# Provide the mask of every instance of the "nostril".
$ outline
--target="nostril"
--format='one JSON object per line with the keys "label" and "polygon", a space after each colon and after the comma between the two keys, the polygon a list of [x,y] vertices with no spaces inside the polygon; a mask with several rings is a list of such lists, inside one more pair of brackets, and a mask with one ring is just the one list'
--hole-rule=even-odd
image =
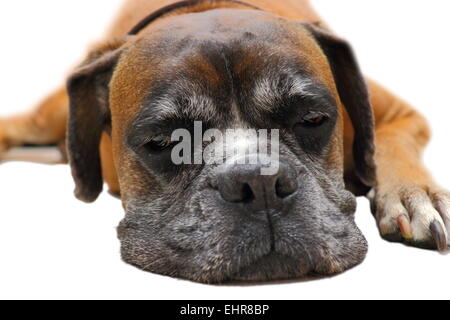
{"label": "nostril", "polygon": [[297,190],[298,186],[295,180],[287,179],[283,179],[281,178],[276,181],[275,188],[276,193],[279,198],[285,198],[293,194]]}
{"label": "nostril", "polygon": [[243,184],[241,191],[241,201],[246,203],[250,202],[255,199],[255,196],[249,184]]}
{"label": "nostril", "polygon": [[218,185],[217,189],[220,193],[223,199],[229,202],[238,203],[250,203],[256,198],[254,193],[251,187],[248,183],[232,183],[226,179]]}

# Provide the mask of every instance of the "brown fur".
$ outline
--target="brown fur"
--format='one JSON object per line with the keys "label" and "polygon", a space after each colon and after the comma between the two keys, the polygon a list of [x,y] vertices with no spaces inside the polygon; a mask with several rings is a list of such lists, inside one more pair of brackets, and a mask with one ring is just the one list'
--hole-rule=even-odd
{"label": "brown fur", "polygon": [[[369,81],[372,103],[376,117],[378,149],[377,163],[379,168],[379,176],[387,175],[392,183],[417,176],[424,183],[429,182],[429,176],[423,168],[420,161],[420,151],[426,144],[429,138],[429,131],[423,118],[419,115],[408,105],[376,83]],[[12,146],[17,146],[25,143],[42,144],[59,143],[65,139],[65,123],[67,119],[68,100],[64,89],[60,89],[38,106],[35,112],[17,117],[1,120],[0,125],[1,148],[5,149]],[[109,40],[122,35],[128,31],[147,14],[175,1],[165,0],[152,1],[140,0],[127,0],[106,37]],[[320,18],[313,10],[308,1],[292,0],[281,1],[261,0],[248,1],[267,11],[273,12],[285,17],[307,22],[321,22]],[[102,141],[102,167],[105,179],[112,192],[116,194],[120,193],[116,172],[113,161],[107,158],[111,155],[111,142],[105,137]],[[358,184],[353,178],[352,142],[353,138],[353,130],[347,114],[345,120],[345,140],[346,170],[350,184]],[[207,4],[196,7],[194,11],[200,11],[211,7]],[[390,143],[395,143],[399,147],[383,146],[387,138]],[[409,145],[405,146],[404,139],[412,141]],[[354,191],[358,191],[356,185],[349,185]],[[392,165],[393,158],[400,165]],[[224,2],[221,6],[231,6]]]}
{"label": "brown fur", "polygon": [[[378,194],[387,194],[396,188],[411,185],[427,187],[435,185],[421,161],[421,153],[428,141],[430,136],[426,121],[406,103],[375,82],[368,80],[376,126],[376,162],[377,166],[376,187]],[[24,115],[0,120],[0,149],[5,150],[13,146],[19,146],[26,143],[41,144],[60,143],[65,140],[65,129],[68,112],[68,98],[65,89],[59,89],[38,106],[35,111]],[[117,43],[112,40],[125,34],[137,23],[149,13],[176,1],[172,0],[127,0],[105,38],[100,43],[110,43],[99,50],[114,49]],[[101,157],[103,177],[113,194],[120,194],[120,185],[116,168],[127,168],[127,160],[120,157],[123,152],[121,125],[113,130],[112,137],[113,145],[110,138],[104,133],[101,142]],[[314,11],[307,0],[247,0],[251,3],[265,10],[287,18],[324,25],[320,18]],[[344,136],[345,172],[348,188],[361,195],[368,191],[363,186],[355,171],[353,156],[354,131],[348,114],[342,110],[343,116]],[[137,87],[148,82],[139,80],[154,78],[154,71],[149,70],[136,72],[142,79],[135,79],[133,88],[122,84],[130,82],[125,79],[114,79],[122,85],[114,88],[111,101],[129,106],[139,106],[142,96],[136,93],[145,89]],[[224,2],[216,4],[206,3],[187,9],[183,9],[162,18],[156,24],[175,15],[206,10],[215,7],[239,7],[239,5]],[[112,123],[124,123],[130,120],[137,110],[129,108],[115,111]],[[319,61],[309,62],[323,78],[328,78],[331,88],[333,80],[331,75],[327,73],[328,66],[321,66]],[[122,63],[121,68],[132,70],[133,66]],[[116,72],[122,76],[125,72]],[[339,148],[338,140],[335,147]]]}

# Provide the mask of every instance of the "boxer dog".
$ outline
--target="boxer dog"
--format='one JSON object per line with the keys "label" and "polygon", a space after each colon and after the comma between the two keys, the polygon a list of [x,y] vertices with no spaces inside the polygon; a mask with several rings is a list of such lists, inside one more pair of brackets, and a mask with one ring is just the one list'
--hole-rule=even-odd
{"label": "boxer dog", "polygon": [[[376,83],[364,77],[348,43],[332,33],[313,10],[307,0],[223,0],[211,1],[127,0],[111,30],[69,77],[67,84],[43,101],[34,112],[0,121],[0,145],[4,155],[9,148],[26,145],[64,145],[76,185],[76,197],[88,203],[97,199],[105,182],[112,193],[121,197],[126,214],[118,229],[123,260],[149,272],[206,283],[297,279],[312,275],[335,275],[360,264],[367,253],[367,242],[354,222],[355,196],[369,196],[380,233],[385,239],[427,249],[447,250],[450,212],[450,195],[434,183],[421,161],[421,154],[430,137],[426,121],[406,103]],[[191,131],[195,122],[202,122],[203,130],[264,129],[279,130],[278,171],[271,175],[261,175],[262,162],[238,164],[225,157],[223,164],[175,165],[171,159],[174,144],[171,136],[175,129]],[[219,143],[213,139],[200,144]]]}

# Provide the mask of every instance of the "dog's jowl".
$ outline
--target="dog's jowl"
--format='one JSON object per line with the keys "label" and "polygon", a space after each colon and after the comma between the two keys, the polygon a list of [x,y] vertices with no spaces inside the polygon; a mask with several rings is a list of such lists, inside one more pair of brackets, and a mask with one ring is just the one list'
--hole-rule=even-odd
{"label": "dog's jowl", "polygon": [[425,120],[405,103],[377,84],[363,76],[349,44],[336,36],[321,22],[306,0],[214,1],[127,0],[116,23],[110,32],[73,72],[64,86],[41,104],[35,113],[24,116],[0,120],[0,146],[2,151],[26,144],[60,144],[72,168],[78,199],[88,202],[96,201],[105,182],[112,193],[121,197],[126,214],[118,228],[123,260],[146,271],[206,283],[295,279],[313,275],[335,275],[362,263],[367,251],[367,243],[354,221],[357,196],[368,195],[381,235],[389,240],[441,251],[447,250],[450,195],[435,184],[421,162],[421,152],[430,138]]}

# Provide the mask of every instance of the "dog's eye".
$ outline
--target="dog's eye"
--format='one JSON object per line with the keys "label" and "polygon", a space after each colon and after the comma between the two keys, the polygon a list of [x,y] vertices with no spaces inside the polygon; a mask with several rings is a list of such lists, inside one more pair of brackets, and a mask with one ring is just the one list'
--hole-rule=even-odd
{"label": "dog's eye", "polygon": [[300,123],[304,126],[309,127],[317,127],[321,125],[326,122],[329,118],[329,116],[325,113],[321,112],[311,111],[303,117]]}
{"label": "dog's eye", "polygon": [[151,152],[161,152],[167,149],[168,149],[174,145],[174,143],[171,139],[171,137],[164,135],[158,135],[151,139],[145,146],[146,149]]}

